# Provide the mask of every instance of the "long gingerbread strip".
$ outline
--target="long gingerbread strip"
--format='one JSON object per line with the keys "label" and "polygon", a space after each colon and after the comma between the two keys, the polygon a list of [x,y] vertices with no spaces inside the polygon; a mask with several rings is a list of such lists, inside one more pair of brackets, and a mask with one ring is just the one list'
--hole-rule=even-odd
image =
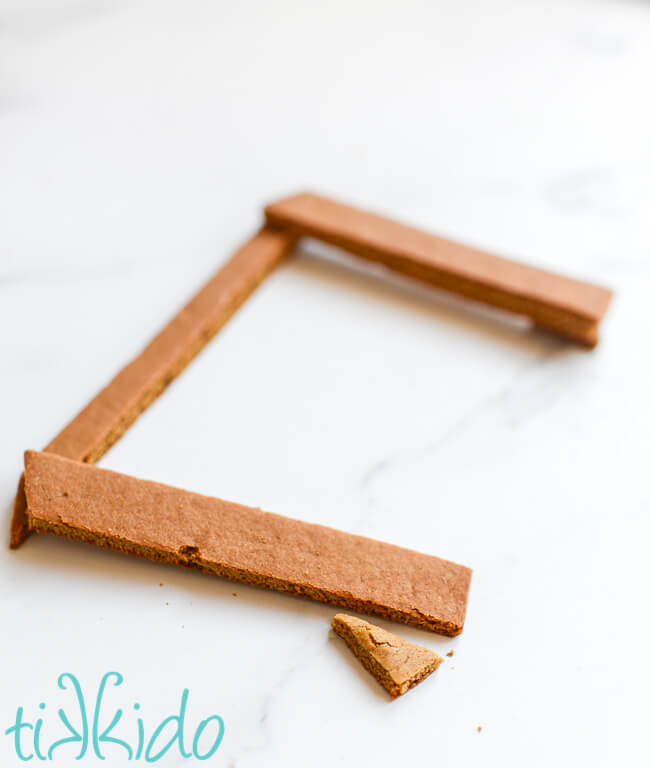
{"label": "long gingerbread strip", "polygon": [[80,540],[154,560],[193,567],[217,575],[414,625],[450,636],[462,632],[472,571],[464,566],[396,546],[152,482],[145,481],[50,454],[28,451],[25,455],[25,486],[30,528]]}
{"label": "long gingerbread strip", "polygon": [[287,229],[297,235],[313,237],[334,245],[366,259],[378,262],[395,271],[456,294],[528,317],[537,325],[591,347],[596,345],[598,338],[598,325],[608,306],[612,293],[607,289],[486,253],[316,195],[304,193],[270,204],[265,210],[267,222]]}
{"label": "long gingerbread strip", "polygon": [[[284,258],[293,246],[294,238],[290,234],[266,227],[243,245],[226,264],[192,299],[147,346],[142,353],[124,368],[50,443],[44,450],[75,460],[94,463],[119,439],[140,414],[151,404],[221,328],[264,279]],[[18,547],[29,534],[22,477],[15,502],[11,530],[11,547]]]}

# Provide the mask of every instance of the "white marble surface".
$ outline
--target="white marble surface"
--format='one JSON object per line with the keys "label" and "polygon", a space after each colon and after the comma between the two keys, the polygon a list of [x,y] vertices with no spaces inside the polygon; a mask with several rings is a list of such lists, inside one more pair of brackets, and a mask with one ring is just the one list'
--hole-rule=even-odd
{"label": "white marble surface", "polygon": [[[315,245],[272,276],[187,371],[104,458],[100,465],[410,546],[468,564],[475,569],[465,633],[453,640],[378,622],[440,652],[456,651],[431,680],[393,704],[328,631],[333,609],[41,536],[16,552],[0,551],[1,732],[12,723],[19,704],[34,718],[43,700],[54,735],[58,673],[74,671],[90,692],[106,670],[120,670],[126,682],[110,701],[128,708],[137,699],[148,724],[175,710],[183,687],[190,688],[189,722],[217,712],[225,719],[225,741],[209,763],[229,768],[352,765],[648,765],[650,537],[648,295],[650,284],[650,6],[644,2],[283,2],[0,0],[0,333],[1,385],[0,496],[5,530],[24,448],[40,448],[128,360],[258,224],[262,203],[296,189],[313,188],[498,252],[605,283],[617,291],[598,350],[589,353],[402,282],[355,270]],[[1,736],[2,765],[19,765],[9,739]],[[191,765],[173,752],[160,765]],[[124,761],[116,747],[110,764]]]}

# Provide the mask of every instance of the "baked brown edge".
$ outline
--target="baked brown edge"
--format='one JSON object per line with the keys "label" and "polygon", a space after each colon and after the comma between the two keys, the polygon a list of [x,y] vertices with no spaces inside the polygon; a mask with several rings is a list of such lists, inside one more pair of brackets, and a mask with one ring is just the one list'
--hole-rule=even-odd
{"label": "baked brown edge", "polygon": [[464,625],[432,619],[417,611],[399,611],[380,604],[358,599],[347,593],[318,589],[309,585],[286,581],[258,574],[249,570],[217,565],[190,554],[186,555],[162,548],[147,547],[116,536],[99,535],[92,531],[60,523],[54,523],[32,516],[27,508],[30,530],[48,533],[136,556],[156,562],[165,563],[196,569],[208,574],[309,599],[326,604],[383,618],[451,637],[461,634]]}

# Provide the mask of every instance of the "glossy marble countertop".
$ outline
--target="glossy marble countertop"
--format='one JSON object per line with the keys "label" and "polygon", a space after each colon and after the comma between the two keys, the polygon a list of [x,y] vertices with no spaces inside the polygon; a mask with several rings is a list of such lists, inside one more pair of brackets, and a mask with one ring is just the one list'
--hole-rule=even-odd
{"label": "glossy marble countertop", "polygon": [[[106,692],[105,726],[118,706],[125,714],[115,733],[134,742],[136,701],[147,734],[178,708],[182,691],[188,688],[187,733],[212,713],[223,717],[225,737],[209,764],[226,768],[376,765],[519,766],[648,764],[650,530],[648,294],[650,287],[650,4],[639,2],[302,2],[0,0],[0,339],[1,379],[0,502],[6,534],[24,449],[40,449],[127,362],[260,223],[262,204],[299,189],[313,189],[494,252],[605,284],[616,291],[597,349],[591,353],[488,311],[357,264],[311,242],[262,286],[199,357],[100,462],[101,466],[404,545],[469,565],[474,571],[465,632],[453,640],[378,620],[380,625],[439,652],[455,651],[429,681],[393,703],[328,628],[335,609],[41,535],[16,551],[0,550],[1,733],[14,723],[18,706],[33,723],[40,716],[45,745],[64,734],[56,709],[78,722],[70,692],[56,688],[59,674],[74,673],[91,704],[104,673],[118,670],[125,681]],[[0,736],[2,765],[20,765],[11,737]],[[160,765],[191,765],[173,745]],[[124,747],[107,746],[110,764],[126,764]],[[77,751],[61,746],[52,764],[70,764]],[[100,765],[90,749],[79,764]]]}

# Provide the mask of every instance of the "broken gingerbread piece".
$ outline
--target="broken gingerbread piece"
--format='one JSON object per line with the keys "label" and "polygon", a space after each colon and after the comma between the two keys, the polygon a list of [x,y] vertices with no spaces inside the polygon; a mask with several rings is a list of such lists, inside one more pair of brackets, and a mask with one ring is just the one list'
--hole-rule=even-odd
{"label": "broken gingerbread piece", "polygon": [[424,647],[412,643],[396,635],[355,617],[344,614],[337,614],[332,621],[332,626],[335,632],[344,639],[348,646],[363,665],[394,698],[403,694],[422,681],[438,668],[443,660],[438,654]]}
{"label": "broken gingerbread piece", "polygon": [[[162,330],[137,357],[118,373],[115,377],[49,444],[44,450],[75,460],[94,463],[117,441],[137,418],[185,368],[269,274],[289,254],[295,239],[290,234],[265,227],[245,243],[217,273]],[[29,534],[25,505],[24,482],[21,477],[14,505],[10,545],[18,548]]]}
{"label": "broken gingerbread piece", "polygon": [[31,530],[44,531],[158,561],[196,568],[212,574],[383,617],[451,636],[459,634],[463,628],[472,570],[452,562],[393,545],[206,496],[139,479],[47,453],[28,451],[25,455],[25,487],[28,520]]}
{"label": "broken gingerbread piece", "polygon": [[501,257],[434,235],[377,215],[311,193],[303,193],[272,203],[265,208],[266,222],[286,229],[298,236],[312,237],[343,249],[361,258],[380,263],[392,270],[449,292],[529,318],[538,326],[569,338],[589,347],[595,346],[598,339],[598,326],[609,304],[612,294],[608,289]]}

